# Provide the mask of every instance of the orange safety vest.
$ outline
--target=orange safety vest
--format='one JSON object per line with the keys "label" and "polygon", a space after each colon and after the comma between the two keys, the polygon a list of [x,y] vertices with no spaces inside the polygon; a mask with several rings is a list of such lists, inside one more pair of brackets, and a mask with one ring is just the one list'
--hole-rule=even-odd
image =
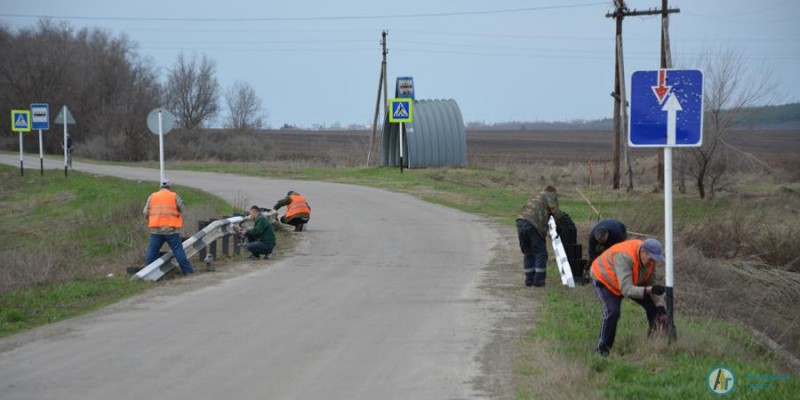
{"label": "orange safety vest", "polygon": [[182,217],[177,207],[177,194],[166,189],[163,189],[152,194],[149,201],[148,220],[148,228],[173,227],[177,229],[182,227]]}
{"label": "orange safety vest", "polygon": [[[621,242],[609,248],[594,260],[591,267],[593,277],[604,285],[613,293],[618,296],[622,295],[620,282],[614,269],[614,256],[619,253],[624,253],[631,257],[633,262],[632,267],[632,282],[634,286],[640,286],[640,269],[639,249],[643,241],[634,239]],[[645,267],[647,268],[645,277],[641,282],[644,283],[649,281],[654,269],[655,263],[651,262]]]}
{"label": "orange safety vest", "polygon": [[293,194],[289,196],[292,202],[287,205],[287,211],[285,217],[287,220],[298,214],[305,214],[305,216],[309,216],[311,211],[306,200],[303,196],[297,194]]}

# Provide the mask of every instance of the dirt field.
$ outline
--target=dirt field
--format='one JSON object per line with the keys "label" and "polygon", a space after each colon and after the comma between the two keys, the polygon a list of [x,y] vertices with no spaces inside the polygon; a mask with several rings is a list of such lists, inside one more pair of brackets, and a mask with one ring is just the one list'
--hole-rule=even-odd
{"label": "dirt field", "polygon": [[[610,161],[612,157],[611,133],[606,131],[495,131],[484,130],[480,131],[467,131],[468,166],[494,165],[514,162],[525,164],[542,160],[561,161]],[[261,132],[271,145],[273,155],[280,159],[320,159],[320,148],[327,149],[328,160],[321,160],[343,165],[358,165],[366,162],[366,155],[371,132],[367,131],[313,131],[272,130]],[[765,131],[742,131],[733,133],[726,142],[745,152],[763,155],[770,154],[790,156],[800,154],[800,130],[769,130]],[[658,149],[632,149],[633,157],[657,154]],[[380,155],[373,152],[372,161]],[[375,148],[381,137],[378,132]]]}

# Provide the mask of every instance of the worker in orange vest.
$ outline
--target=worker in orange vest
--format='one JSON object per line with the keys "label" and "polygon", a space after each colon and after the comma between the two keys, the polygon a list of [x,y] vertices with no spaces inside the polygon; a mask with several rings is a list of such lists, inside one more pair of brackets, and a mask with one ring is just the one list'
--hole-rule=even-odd
{"label": "worker in orange vest", "polygon": [[285,215],[279,219],[281,223],[292,225],[295,227],[294,231],[299,232],[303,231],[304,225],[309,222],[310,219],[311,209],[305,197],[294,191],[289,191],[286,197],[278,201],[273,208],[276,211],[282,207],[286,206],[287,208]]}
{"label": "worker in orange vest", "polygon": [[607,356],[614,343],[622,298],[627,297],[641,305],[645,310],[649,325],[648,336],[656,329],[656,318],[666,314],[661,297],[665,291],[665,287],[655,284],[655,264],[663,262],[662,245],[657,239],[635,240],[624,241],[612,246],[595,259],[591,266],[591,274],[594,286],[600,300],[604,307],[604,313],[597,348],[597,352],[602,356]]}
{"label": "worker in orange vest", "polygon": [[194,272],[192,265],[186,256],[183,248],[179,231],[182,226],[182,215],[184,211],[184,203],[178,194],[170,190],[172,184],[167,178],[161,182],[160,190],[150,195],[144,208],[143,213],[150,230],[150,241],[146,256],[146,266],[159,258],[159,252],[164,242],[167,242],[184,275]]}

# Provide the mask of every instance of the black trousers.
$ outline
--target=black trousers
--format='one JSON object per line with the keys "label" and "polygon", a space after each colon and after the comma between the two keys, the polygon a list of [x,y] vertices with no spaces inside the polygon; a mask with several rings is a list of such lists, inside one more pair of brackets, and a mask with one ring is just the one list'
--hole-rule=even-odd
{"label": "black trousers", "polygon": [[[597,347],[597,351],[606,352],[612,348],[615,340],[617,324],[621,314],[621,302],[624,296],[618,296],[613,293],[604,285],[598,281],[594,281],[593,285],[601,302],[604,307],[604,312]],[[648,336],[655,328],[655,320],[657,312],[657,307],[648,294],[642,299],[630,298],[643,307],[645,311],[649,326],[648,331]]]}
{"label": "black trousers", "polygon": [[516,222],[520,247],[523,257],[523,268],[525,276],[525,283],[529,286],[533,285],[540,286],[545,285],[546,275],[546,266],[548,255],[546,245],[546,240],[536,229],[530,222],[524,219],[517,219]]}

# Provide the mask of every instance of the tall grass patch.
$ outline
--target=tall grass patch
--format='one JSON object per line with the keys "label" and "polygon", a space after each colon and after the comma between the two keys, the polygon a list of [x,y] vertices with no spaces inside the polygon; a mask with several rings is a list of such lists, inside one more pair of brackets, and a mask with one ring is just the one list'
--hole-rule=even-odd
{"label": "tall grass patch", "polygon": [[[124,273],[126,267],[143,264],[148,237],[146,225],[142,212],[147,196],[158,189],[151,183],[141,183],[113,178],[101,178],[74,171],[67,178],[55,171],[49,171],[42,177],[33,173],[21,178],[15,168],[0,165],[0,228],[4,232],[0,246],[0,296],[15,290],[68,281],[73,279]],[[219,216],[224,208],[224,202],[199,191],[176,188],[187,204],[188,211],[185,220],[185,230],[192,232],[192,222],[196,228],[198,219]]]}

